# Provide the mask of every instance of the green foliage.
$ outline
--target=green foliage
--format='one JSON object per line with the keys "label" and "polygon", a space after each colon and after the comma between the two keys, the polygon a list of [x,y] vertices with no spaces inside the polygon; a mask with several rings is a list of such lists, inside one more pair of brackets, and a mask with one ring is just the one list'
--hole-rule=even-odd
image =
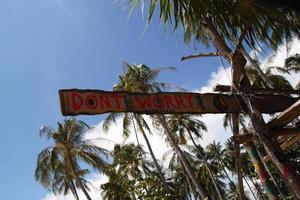
{"label": "green foliage", "polygon": [[66,194],[71,191],[76,198],[77,194],[76,189],[78,187],[88,190],[87,181],[84,179],[85,175],[89,173],[89,170],[80,168],[79,161],[83,161],[98,170],[103,171],[107,170],[108,164],[105,160],[107,160],[110,153],[106,150],[93,144],[91,140],[84,140],[84,137],[90,127],[82,121],[78,121],[74,118],[70,119],[65,119],[63,123],[58,123],[58,128],[57,130],[47,127],[43,127],[40,132],[40,136],[45,136],[49,139],[53,139],[54,143],[52,147],[48,147],[39,153],[37,160],[37,164],[35,172],[35,178],[46,188],[55,193]]}
{"label": "green foliage", "polygon": [[166,193],[161,183],[161,181],[158,175],[154,170],[153,165],[147,160],[145,152],[141,146],[137,146],[133,144],[127,144],[125,145],[115,145],[113,153],[113,157],[114,159],[108,173],[109,181],[101,186],[102,192],[104,199],[158,199],[174,199],[174,195]]}
{"label": "green foliage", "polygon": [[230,0],[200,0],[196,1],[192,0],[153,0],[149,1],[141,0],[128,0],[128,2],[132,4],[132,10],[140,3],[143,10],[148,9],[148,14],[147,21],[150,22],[156,9],[158,10],[160,20],[165,24],[170,24],[175,30],[180,24],[185,33],[185,38],[188,42],[191,38],[195,38],[206,44],[210,44],[211,38],[208,36],[207,27],[212,24],[215,28],[226,41],[236,44],[239,37],[239,34],[245,31],[246,34],[245,41],[251,48],[254,48],[262,43],[265,43],[273,48],[277,48],[278,44],[282,43],[284,40],[289,41],[293,35],[299,35],[300,18],[293,10],[284,8],[274,7],[267,7],[254,1],[240,0],[236,1]]}

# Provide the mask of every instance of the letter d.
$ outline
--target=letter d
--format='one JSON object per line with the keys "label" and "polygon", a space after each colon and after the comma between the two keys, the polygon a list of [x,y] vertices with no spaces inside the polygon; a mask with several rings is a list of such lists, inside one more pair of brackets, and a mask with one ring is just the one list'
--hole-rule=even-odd
{"label": "letter d", "polygon": [[71,94],[72,98],[72,109],[75,111],[79,110],[83,104],[83,98],[79,95],[75,93],[73,93]]}

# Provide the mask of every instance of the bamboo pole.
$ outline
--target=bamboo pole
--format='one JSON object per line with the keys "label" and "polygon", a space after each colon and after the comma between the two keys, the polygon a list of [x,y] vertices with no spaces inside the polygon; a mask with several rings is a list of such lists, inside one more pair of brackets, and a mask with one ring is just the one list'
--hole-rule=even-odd
{"label": "bamboo pole", "polygon": [[259,177],[261,183],[265,189],[266,192],[270,200],[279,200],[278,192],[276,191],[274,186],[272,182],[269,179],[269,175],[265,168],[261,159],[255,146],[253,142],[248,142],[244,144],[244,146],[254,166],[255,170]]}

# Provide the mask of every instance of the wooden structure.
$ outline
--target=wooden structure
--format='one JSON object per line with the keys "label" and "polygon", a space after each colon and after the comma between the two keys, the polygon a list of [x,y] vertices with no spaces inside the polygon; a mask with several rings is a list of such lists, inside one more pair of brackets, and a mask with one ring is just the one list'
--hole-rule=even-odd
{"label": "wooden structure", "polygon": [[[239,133],[238,121],[239,113],[244,112],[249,114],[249,105],[246,105],[246,101],[238,95],[231,91],[229,86],[217,86],[215,90],[224,93],[209,93],[205,94],[193,93],[167,92],[146,94],[140,93],[116,92],[112,92],[100,90],[89,90],[69,89],[59,90],[62,114],[65,116],[83,115],[93,115],[110,112],[132,112],[146,114],[171,114],[175,113],[180,114],[189,113],[193,114],[210,113],[232,113],[234,137],[233,138],[235,145],[235,156],[239,159],[239,145],[243,143],[247,150],[261,181],[265,188],[270,199],[276,200],[278,195],[277,191],[273,189],[273,184],[268,179],[268,174],[263,165],[263,161],[258,155],[252,141],[257,139],[261,139],[262,136],[253,131]],[[270,89],[268,90],[262,90],[252,91],[251,103],[255,105],[256,112],[263,113],[271,113],[282,112],[275,118],[267,123],[265,128],[263,123],[256,127],[257,130],[262,125],[262,131],[267,130],[278,143],[283,151],[300,140],[300,127],[299,122],[287,127],[287,125],[294,121],[300,114],[300,98],[291,97],[287,95],[281,90],[276,90]],[[284,166],[282,167],[287,170],[282,172],[288,180],[291,174],[288,167]],[[241,190],[242,182],[241,175],[239,175],[240,194],[245,193]],[[296,89],[286,92],[290,94],[300,94]],[[239,172],[240,170],[240,161],[236,159],[236,165]],[[246,199],[242,195],[240,199]],[[259,118],[254,119],[252,119],[258,121]],[[265,161],[269,158],[265,157]]]}

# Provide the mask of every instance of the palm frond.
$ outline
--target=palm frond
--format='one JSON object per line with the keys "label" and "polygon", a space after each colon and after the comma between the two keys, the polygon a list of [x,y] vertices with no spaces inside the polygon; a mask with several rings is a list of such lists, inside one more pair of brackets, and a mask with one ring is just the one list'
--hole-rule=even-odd
{"label": "palm frond", "polygon": [[129,113],[124,113],[123,122],[123,136],[124,138],[128,138],[131,132],[130,128],[131,128],[132,121],[131,116]]}
{"label": "palm frond", "polygon": [[105,132],[108,132],[110,127],[111,127],[112,123],[115,123],[116,125],[116,121],[117,117],[121,116],[123,114],[121,113],[110,113],[105,119],[103,123],[102,127]]}

